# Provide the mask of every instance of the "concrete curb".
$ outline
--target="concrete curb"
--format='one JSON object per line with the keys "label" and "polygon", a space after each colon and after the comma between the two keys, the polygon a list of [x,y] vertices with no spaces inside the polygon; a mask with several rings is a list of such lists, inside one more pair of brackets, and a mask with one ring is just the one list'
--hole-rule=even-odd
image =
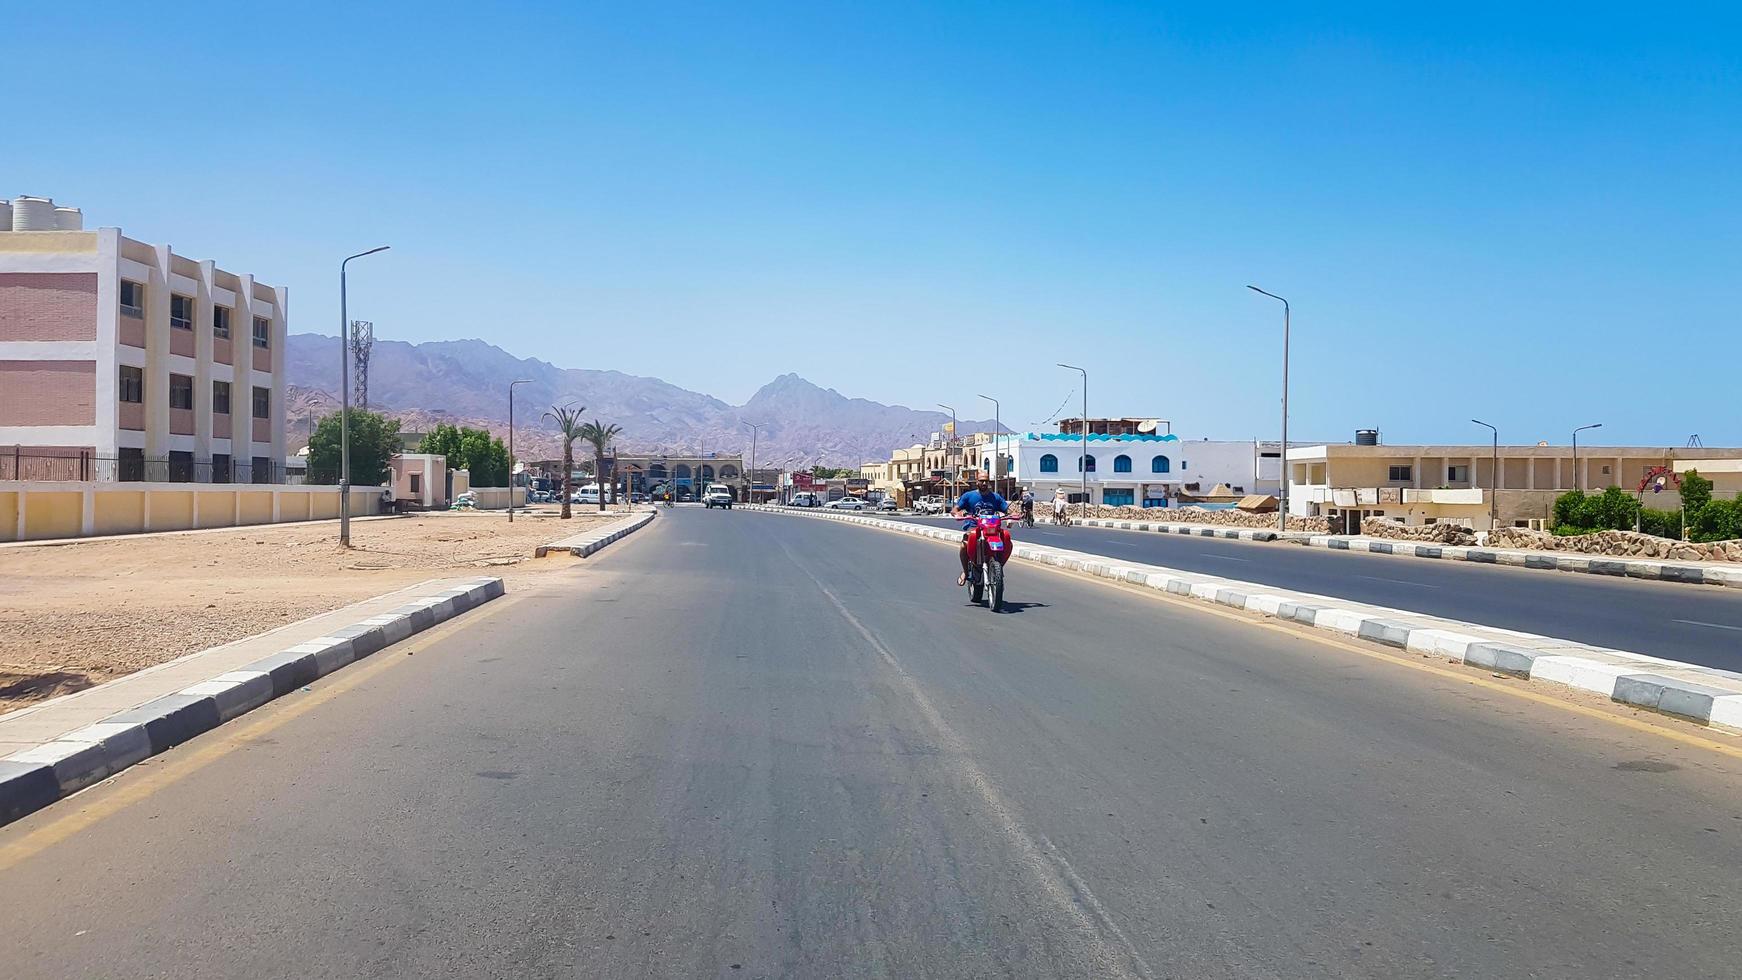
{"label": "concrete curb", "polygon": [[0,826],[17,819],[222,724],[381,649],[503,595],[506,590],[500,578],[479,578],[414,598],[385,614],[372,616],[318,638],[299,643],[236,670],[232,670],[0,759]]}
{"label": "concrete curb", "polygon": [[632,515],[604,527],[570,537],[549,545],[538,546],[535,551],[535,557],[541,558],[552,552],[566,551],[575,557],[587,557],[651,522],[656,518],[657,511],[649,511]]}
{"label": "concrete curb", "polygon": [[1129,530],[1265,542],[1278,540],[1279,532],[1272,529],[1241,528],[1206,524],[1175,522],[1154,522],[1090,518],[1074,521],[1081,526]]}
{"label": "concrete curb", "polygon": [[1449,546],[1410,541],[1323,535],[1290,538],[1297,544],[1325,549],[1504,565],[1516,567],[1629,577],[1678,583],[1712,585],[1742,588],[1742,565],[1731,567],[1709,563],[1692,563],[1653,559],[1624,558],[1515,549]]}
{"label": "concrete curb", "polygon": [[[1569,641],[1257,584],[1018,542],[1013,557],[1291,621],[1319,629],[1453,661],[1535,682],[1560,685],[1600,694],[1613,700],[1704,724],[1742,730],[1742,674]],[[843,514],[803,512],[758,506],[753,510],[851,523],[955,544],[960,539],[957,530]]]}

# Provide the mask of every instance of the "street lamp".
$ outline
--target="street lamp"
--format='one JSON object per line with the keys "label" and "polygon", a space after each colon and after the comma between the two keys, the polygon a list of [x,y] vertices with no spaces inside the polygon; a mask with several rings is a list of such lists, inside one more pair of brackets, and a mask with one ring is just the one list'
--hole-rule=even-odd
{"label": "street lamp", "polygon": [[1086,519],[1089,496],[1087,489],[1088,453],[1087,375],[1086,369],[1058,362],[1059,367],[1080,372],[1082,377],[1081,453],[1079,461],[1079,468],[1082,474],[1082,515]]}
{"label": "street lamp", "polygon": [[509,424],[508,445],[510,470],[509,475],[509,494],[508,517],[510,524],[514,519],[515,502],[514,445],[514,386],[533,382],[529,379],[511,381],[508,387],[508,420]]}
{"label": "street lamp", "polygon": [[[1493,436],[1493,461],[1491,467],[1491,489],[1490,493],[1491,501],[1491,530],[1497,527],[1497,493],[1501,483],[1498,450],[1498,432],[1496,427],[1480,420],[1471,419],[1472,423],[1489,428]],[[1474,474],[1472,474],[1472,483],[1474,483]]]}
{"label": "street lamp", "polygon": [[752,447],[749,478],[747,484],[747,496],[754,504],[754,477],[756,457],[756,445],[760,427],[767,423],[751,423],[740,419],[741,424],[750,427],[752,431]]}
{"label": "street lamp", "polygon": [[348,430],[349,426],[349,364],[350,356],[346,341],[348,328],[346,267],[351,260],[387,250],[390,246],[381,246],[346,257],[341,263],[341,326],[340,333],[342,414],[341,419],[340,529],[340,545],[347,548],[350,544],[349,527],[349,501],[350,467]]}
{"label": "street lamp", "polygon": [[1582,492],[1584,488],[1582,477],[1579,470],[1578,457],[1578,433],[1585,430],[1601,428],[1603,423],[1596,423],[1574,428],[1572,435],[1572,450],[1575,488]]}
{"label": "street lamp", "polygon": [[1288,493],[1290,466],[1287,456],[1288,446],[1289,353],[1290,337],[1290,305],[1288,300],[1250,284],[1249,289],[1279,301],[1284,305],[1284,329],[1282,391],[1281,450],[1282,471],[1279,486],[1280,499],[1279,514],[1279,530],[1286,531],[1286,520],[1288,512]]}
{"label": "street lamp", "polygon": [[959,477],[959,466],[955,465],[955,452],[952,444],[959,435],[956,410],[952,407],[941,403],[937,403],[939,407],[949,411],[951,416],[950,439],[946,441],[946,459],[951,463],[950,478],[949,483],[952,501],[952,506],[956,496],[957,477]]}
{"label": "street lamp", "polygon": [[987,395],[981,394],[977,397],[993,403],[995,411],[994,448],[993,455],[994,459],[992,471],[995,491],[1000,485],[1002,462],[1002,454],[1000,450],[1002,429],[1001,420],[1001,408],[999,400]]}

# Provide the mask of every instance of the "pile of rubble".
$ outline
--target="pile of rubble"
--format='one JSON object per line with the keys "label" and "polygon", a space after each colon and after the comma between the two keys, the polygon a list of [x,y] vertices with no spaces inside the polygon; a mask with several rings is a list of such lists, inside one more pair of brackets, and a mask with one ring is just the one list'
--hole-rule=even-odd
{"label": "pile of rubble", "polygon": [[1523,528],[1503,527],[1489,533],[1487,543],[1490,547],[1564,551],[1605,556],[1690,561],[1742,561],[1742,540],[1703,543],[1685,542],[1630,531],[1604,530],[1582,535],[1559,536],[1546,532]]}
{"label": "pile of rubble", "polygon": [[1417,525],[1407,525],[1387,518],[1370,517],[1362,520],[1361,529],[1363,536],[1430,542],[1453,546],[1474,546],[1477,542],[1475,531],[1454,523],[1441,523]]}
{"label": "pile of rubble", "polygon": [[[1159,523],[1198,523],[1224,526],[1270,529],[1277,527],[1276,514],[1257,513],[1230,509],[1209,509],[1194,507],[1144,508],[1133,506],[1100,506],[1092,509],[1091,516],[1105,519],[1120,520],[1137,520]],[[1287,525],[1287,530],[1320,533],[1329,533],[1328,519],[1322,517],[1300,517],[1290,516]]]}

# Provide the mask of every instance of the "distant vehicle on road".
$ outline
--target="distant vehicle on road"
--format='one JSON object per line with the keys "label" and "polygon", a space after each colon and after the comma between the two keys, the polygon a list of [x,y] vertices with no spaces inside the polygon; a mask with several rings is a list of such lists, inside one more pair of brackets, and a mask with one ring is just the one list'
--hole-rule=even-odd
{"label": "distant vehicle on road", "polygon": [[857,497],[847,496],[829,502],[823,506],[827,509],[861,511],[867,509],[864,501]]}
{"label": "distant vehicle on road", "polygon": [[576,504],[588,503],[595,504],[600,503],[600,489],[597,484],[589,484],[575,490],[571,495],[571,503]]}
{"label": "distant vehicle on road", "polygon": [[938,495],[927,495],[919,500],[915,507],[916,513],[923,515],[933,515],[945,513],[947,503],[945,497]]}
{"label": "distant vehicle on road", "polygon": [[731,509],[733,502],[733,496],[730,488],[722,484],[713,484],[708,486],[703,498],[703,502],[708,509],[719,507],[726,509]]}
{"label": "distant vehicle on road", "polygon": [[810,491],[801,491],[794,494],[788,506],[810,508],[819,507],[822,503],[817,494]]}
{"label": "distant vehicle on road", "polygon": [[876,509],[879,511],[890,512],[894,512],[898,510],[896,499],[892,496],[884,496],[877,504]]}
{"label": "distant vehicle on road", "polygon": [[649,502],[649,497],[647,493],[637,491],[631,494],[631,503],[645,503]]}

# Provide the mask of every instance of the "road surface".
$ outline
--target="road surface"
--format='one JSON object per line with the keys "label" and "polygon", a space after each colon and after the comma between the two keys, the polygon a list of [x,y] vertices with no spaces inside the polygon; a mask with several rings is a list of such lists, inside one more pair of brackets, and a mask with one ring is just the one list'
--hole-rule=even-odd
{"label": "road surface", "polygon": [[1733,977],[1742,954],[1742,759],[1689,730],[1630,725],[1619,711],[1535,701],[1522,685],[1030,567],[1012,567],[1010,614],[965,605],[947,548],[822,521],[680,508],[576,570],[395,647],[0,832],[0,946],[7,978],[587,977],[859,978]]}
{"label": "road surface", "polygon": [[[1063,528],[1042,524],[1032,529],[1017,528],[1013,533],[1021,541],[1343,598],[1732,670],[1742,671],[1742,590],[1399,556],[1381,556],[1292,545],[1074,526]],[[945,526],[947,518],[894,518]]]}

